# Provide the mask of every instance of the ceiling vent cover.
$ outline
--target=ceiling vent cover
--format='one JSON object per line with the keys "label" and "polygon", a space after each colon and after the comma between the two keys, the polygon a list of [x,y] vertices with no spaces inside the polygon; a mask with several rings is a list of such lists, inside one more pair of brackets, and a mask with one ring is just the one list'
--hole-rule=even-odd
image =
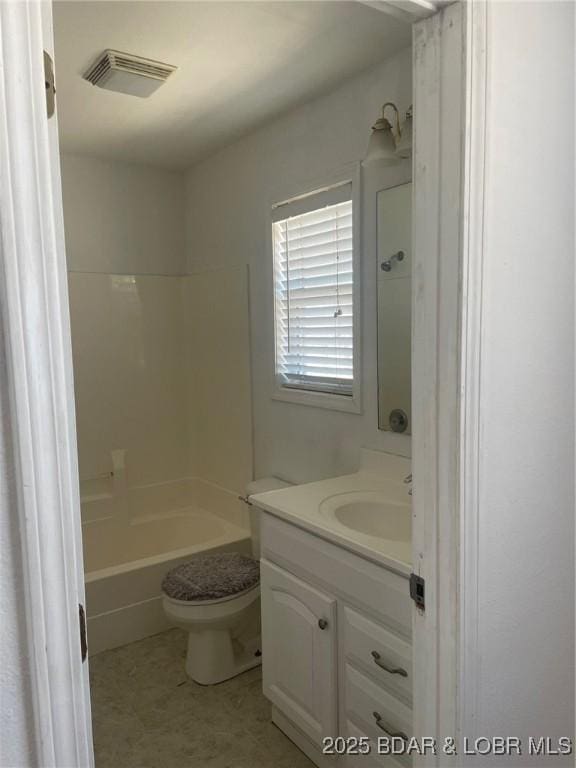
{"label": "ceiling vent cover", "polygon": [[83,78],[94,85],[110,90],[126,94],[147,98],[163,84],[178,67],[114,50],[107,49],[85,73]]}

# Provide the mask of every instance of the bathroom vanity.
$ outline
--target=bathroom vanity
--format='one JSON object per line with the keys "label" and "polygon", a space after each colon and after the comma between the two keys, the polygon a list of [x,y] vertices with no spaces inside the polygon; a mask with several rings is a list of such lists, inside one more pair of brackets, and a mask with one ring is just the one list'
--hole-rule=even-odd
{"label": "bathroom vanity", "polygon": [[[388,456],[382,469],[375,471],[383,456],[364,451],[362,470],[356,474],[260,495],[252,500],[263,510],[261,525],[262,547],[261,576],[264,692],[273,704],[273,720],[317,765],[374,766],[408,766],[409,758],[378,755],[378,737],[396,736],[396,744],[412,736],[412,669],[411,626],[412,604],[409,594],[411,506],[408,486],[404,481],[410,470],[409,460]],[[331,748],[330,738],[341,737]],[[364,752],[370,739],[370,755]],[[336,754],[345,749],[349,754]]]}

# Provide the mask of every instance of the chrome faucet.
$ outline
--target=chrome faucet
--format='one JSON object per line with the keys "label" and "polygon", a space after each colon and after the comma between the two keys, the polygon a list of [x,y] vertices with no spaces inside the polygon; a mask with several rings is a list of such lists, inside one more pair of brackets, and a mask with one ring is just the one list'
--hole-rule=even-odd
{"label": "chrome faucet", "polygon": [[409,495],[413,495],[412,494],[413,489],[412,488],[413,476],[411,472],[409,475],[404,478],[404,484],[406,484],[410,485],[408,492]]}

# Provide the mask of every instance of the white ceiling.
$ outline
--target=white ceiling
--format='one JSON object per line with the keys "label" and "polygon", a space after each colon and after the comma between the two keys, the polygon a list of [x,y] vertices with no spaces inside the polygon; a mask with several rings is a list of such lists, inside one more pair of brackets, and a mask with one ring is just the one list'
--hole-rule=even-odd
{"label": "white ceiling", "polygon": [[[171,168],[184,168],[299,103],[303,103],[410,44],[410,26],[371,7],[354,2],[339,1],[249,2],[186,1],[75,2],[54,2],[57,104],[62,150]],[[103,90],[84,81],[81,75],[106,47],[178,65],[179,70],[148,100]]]}

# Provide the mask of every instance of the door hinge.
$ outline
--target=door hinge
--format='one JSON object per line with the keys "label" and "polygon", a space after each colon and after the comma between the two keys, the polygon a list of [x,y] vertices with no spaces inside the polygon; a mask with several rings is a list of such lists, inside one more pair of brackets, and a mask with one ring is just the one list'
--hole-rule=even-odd
{"label": "door hinge", "polygon": [[45,85],[46,101],[47,115],[48,119],[53,116],[55,109],[55,93],[56,93],[54,81],[54,71],[52,59],[48,53],[44,50],[44,65]]}
{"label": "door hinge", "polygon": [[88,647],[87,646],[86,619],[84,606],[81,604],[79,604],[79,617],[80,639],[81,654],[82,662],[86,661]]}
{"label": "door hinge", "polygon": [[413,600],[418,608],[425,611],[425,582],[424,578],[413,573],[410,576],[410,596]]}

